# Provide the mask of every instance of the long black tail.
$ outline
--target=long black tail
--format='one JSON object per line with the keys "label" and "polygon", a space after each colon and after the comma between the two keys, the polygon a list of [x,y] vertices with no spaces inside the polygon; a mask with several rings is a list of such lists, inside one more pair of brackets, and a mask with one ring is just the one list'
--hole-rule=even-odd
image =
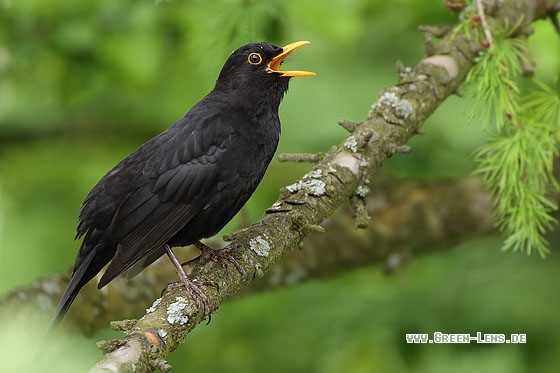
{"label": "long black tail", "polygon": [[89,250],[84,258],[78,255],[77,263],[76,263],[69,283],[56,309],[50,326],[42,341],[34,355],[34,362],[40,362],[43,355],[48,348],[57,329],[80,290],[95,274],[91,274],[92,264],[96,255],[96,250]]}
{"label": "long black tail", "polygon": [[40,361],[41,357],[48,348],[56,331],[82,287],[98,274],[101,269],[111,260],[115,253],[116,245],[106,242],[98,244],[92,247],[84,241],[78,254],[70,281],[56,309],[50,326],[35,354],[35,361]]}
{"label": "long black tail", "polygon": [[86,242],[83,242],[78,255],[70,281],[57,307],[50,327],[47,335],[51,335],[57,329],[82,287],[98,274],[101,270],[114,256],[116,249],[116,245],[109,242],[102,242],[97,244],[93,247],[89,246]]}
{"label": "long black tail", "polygon": [[96,250],[90,250],[74,270],[69,283],[55,311],[48,333],[49,336],[55,331],[62,321],[74,300],[83,286],[96,275],[99,270],[97,272],[93,273],[91,265],[96,255]]}

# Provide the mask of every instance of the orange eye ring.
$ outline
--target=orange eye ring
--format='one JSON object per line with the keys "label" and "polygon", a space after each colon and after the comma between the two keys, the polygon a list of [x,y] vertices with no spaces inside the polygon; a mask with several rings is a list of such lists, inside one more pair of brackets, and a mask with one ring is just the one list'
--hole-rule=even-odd
{"label": "orange eye ring", "polygon": [[258,65],[262,63],[262,56],[258,53],[252,52],[254,53],[250,53],[247,59],[248,63],[252,65]]}

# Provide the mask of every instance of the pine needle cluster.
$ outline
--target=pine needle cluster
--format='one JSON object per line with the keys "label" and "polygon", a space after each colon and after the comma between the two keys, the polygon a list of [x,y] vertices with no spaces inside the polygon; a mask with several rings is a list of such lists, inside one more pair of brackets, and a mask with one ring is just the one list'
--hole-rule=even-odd
{"label": "pine needle cluster", "polygon": [[522,77],[522,64],[529,64],[526,42],[522,39],[508,38],[512,30],[505,29],[494,33],[495,42],[478,57],[475,66],[470,72],[465,81],[467,112],[471,120],[481,122],[490,135],[490,140],[475,152],[477,164],[476,173],[481,174],[494,200],[497,225],[505,236],[503,250],[523,251],[529,254],[536,251],[543,257],[549,252],[548,243],[544,235],[556,222],[551,213],[559,208],[549,194],[560,189],[553,173],[553,164],[557,149],[557,143],[560,138],[560,94],[556,89],[534,79],[529,89],[520,89],[520,84],[526,84]]}

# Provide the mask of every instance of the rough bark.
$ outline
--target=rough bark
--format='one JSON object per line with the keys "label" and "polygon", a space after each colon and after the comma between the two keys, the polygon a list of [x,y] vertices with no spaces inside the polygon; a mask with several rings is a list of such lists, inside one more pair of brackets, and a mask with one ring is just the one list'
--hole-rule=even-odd
{"label": "rough bark", "polygon": [[[350,200],[356,225],[362,227],[367,224],[364,197],[372,186],[368,184],[369,177],[395,153],[409,151],[404,144],[411,136],[422,131],[422,124],[445,99],[456,91],[472,66],[481,47],[476,39],[465,34],[465,29],[456,27],[447,32],[437,46],[427,45],[430,54],[412,68],[398,67],[399,79],[397,84],[382,91],[366,120],[360,123],[342,123],[351,133],[341,144],[332,148],[315,167],[298,182],[283,189],[277,202],[270,208],[262,219],[248,228],[231,236],[234,255],[248,273],[247,279],[231,267],[229,272],[212,262],[196,265],[192,272],[194,279],[215,281],[220,287],[205,287],[211,306],[217,310],[221,302],[245,289],[269,270],[283,255],[300,247],[303,239],[312,232],[324,230],[320,225],[341,205]],[[93,368],[92,372],[111,371],[146,371],[170,369],[163,357],[182,343],[189,332],[206,317],[185,289],[177,288],[157,300],[141,319],[114,323],[114,327],[124,331],[125,336],[120,340],[103,341],[99,345],[106,353],[103,359]],[[554,15],[560,7],[560,0],[511,0],[507,1],[486,1],[486,18],[489,29],[517,24],[521,16],[523,21],[514,37],[530,34],[530,24],[536,19]]]}

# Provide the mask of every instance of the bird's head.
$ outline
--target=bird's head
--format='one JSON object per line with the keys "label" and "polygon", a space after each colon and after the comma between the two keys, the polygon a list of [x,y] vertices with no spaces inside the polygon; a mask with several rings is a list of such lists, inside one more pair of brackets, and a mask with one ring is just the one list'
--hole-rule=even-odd
{"label": "bird's head", "polygon": [[315,75],[315,73],[306,71],[286,70],[281,70],[280,66],[286,57],[294,51],[304,45],[309,44],[309,41],[298,41],[287,45],[283,47],[278,47],[265,42],[248,44],[239,48],[232,53],[224,65],[216,83],[216,87],[229,90],[249,90],[263,93],[268,90],[280,91],[283,93],[287,90],[289,78],[294,77]]}

